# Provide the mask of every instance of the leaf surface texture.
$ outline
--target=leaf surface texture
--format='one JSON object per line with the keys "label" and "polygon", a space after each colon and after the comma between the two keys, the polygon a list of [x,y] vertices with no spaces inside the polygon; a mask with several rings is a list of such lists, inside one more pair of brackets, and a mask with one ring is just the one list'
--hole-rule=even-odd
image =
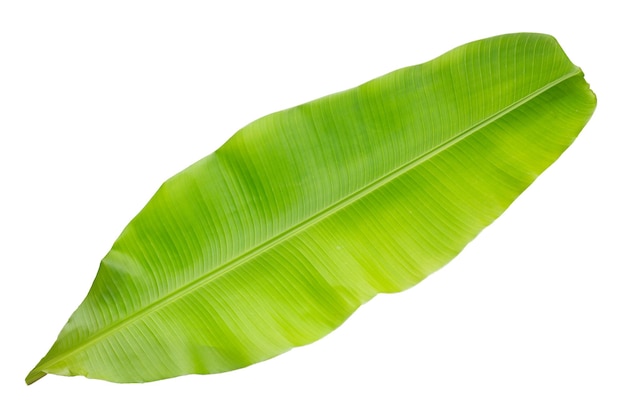
{"label": "leaf surface texture", "polygon": [[398,292],[412,286],[448,262],[485,227],[498,217],[526,187],[571,144],[593,113],[596,101],[579,68],[572,64],[553,37],[539,34],[510,34],[466,44],[422,65],[401,69],[349,90],[263,117],[240,130],[217,151],[166,181],[142,211],[129,223],[102,262],[91,290],[62,330],[55,344],[25,380],[30,384],[48,373],[85,376],[119,382],[151,381],[192,373],[217,373],[244,367],[317,340],[335,329],[362,304],[378,293]]}

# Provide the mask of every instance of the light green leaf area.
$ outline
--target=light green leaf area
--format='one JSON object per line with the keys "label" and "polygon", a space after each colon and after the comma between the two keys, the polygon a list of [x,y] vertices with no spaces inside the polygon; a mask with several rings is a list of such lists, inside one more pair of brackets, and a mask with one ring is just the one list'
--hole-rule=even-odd
{"label": "light green leaf area", "polygon": [[409,288],[451,260],[472,239],[503,212],[521,192],[569,146],[591,116],[597,102],[580,69],[571,63],[552,36],[537,34],[510,34],[466,44],[422,65],[400,69],[352,89],[261,118],[237,132],[220,149],[165,182],[143,210],[126,227],[101,264],[90,292],[60,333],[56,343],[25,380],[30,384],[48,373],[85,376],[119,382],[151,381],[192,373],[217,373],[244,367],[314,341],[334,330],[362,304],[379,293],[391,293]]}

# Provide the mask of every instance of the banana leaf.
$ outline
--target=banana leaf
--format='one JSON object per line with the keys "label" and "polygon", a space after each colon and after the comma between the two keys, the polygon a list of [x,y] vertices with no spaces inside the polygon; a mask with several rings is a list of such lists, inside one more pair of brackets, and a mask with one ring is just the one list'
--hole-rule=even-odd
{"label": "banana leaf", "polygon": [[57,341],[25,379],[29,385],[48,373],[83,376],[118,382],[152,381],[187,374],[219,373],[251,365],[323,337],[344,322],[357,308],[377,294],[402,291],[414,285],[457,255],[482,229],[494,221],[574,140],[595,110],[596,100],[578,67],[572,64],[553,37],[547,35],[522,33],[499,36],[466,44],[424,64],[401,69],[351,89],[263,117],[235,133],[222,147],[165,182],[141,212],[126,227],[102,261],[90,291],[59,334]]}

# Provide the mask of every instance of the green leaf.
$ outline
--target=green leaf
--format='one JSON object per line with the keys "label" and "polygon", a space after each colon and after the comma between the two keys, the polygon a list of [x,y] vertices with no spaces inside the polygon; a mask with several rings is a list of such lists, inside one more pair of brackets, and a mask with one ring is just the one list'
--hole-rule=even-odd
{"label": "green leaf", "polygon": [[244,367],[321,338],[339,326],[355,309],[378,293],[404,291],[451,260],[473,238],[503,212],[520,193],[568,147],[592,115],[596,101],[579,68],[572,64],[552,37],[539,34],[511,34],[469,43],[424,64],[395,71],[358,87],[261,118],[236,133],[222,148],[166,181],[142,211],[127,226],[104,259],[88,295],[63,328],[54,346],[25,379],[30,384],[48,373],[85,376],[119,382],[151,381],[191,373],[217,373]]}

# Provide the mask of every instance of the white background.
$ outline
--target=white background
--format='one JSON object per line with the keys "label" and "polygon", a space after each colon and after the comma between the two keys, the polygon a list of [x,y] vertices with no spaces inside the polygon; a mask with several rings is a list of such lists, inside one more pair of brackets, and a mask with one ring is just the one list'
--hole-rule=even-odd
{"label": "white background", "polygon": [[[626,416],[626,345],[625,190],[624,15],[607,1],[478,1],[380,2],[172,1],[23,1],[4,1],[0,7],[0,305],[1,415],[137,416],[141,415],[286,416],[332,415],[441,416]],[[48,376],[27,388],[23,378],[46,352],[70,314],[86,294],[100,261],[119,233],[164,180],[217,148],[239,128],[263,115],[351,87],[401,67],[420,63],[472,40],[520,30],[554,34],[574,63],[582,67],[599,100],[595,115],[571,148],[454,261],[419,285],[401,294],[379,296],[356,312],[344,325],[321,341],[242,370],[219,375],[189,376],[148,384],[120,385],[93,380]]]}

